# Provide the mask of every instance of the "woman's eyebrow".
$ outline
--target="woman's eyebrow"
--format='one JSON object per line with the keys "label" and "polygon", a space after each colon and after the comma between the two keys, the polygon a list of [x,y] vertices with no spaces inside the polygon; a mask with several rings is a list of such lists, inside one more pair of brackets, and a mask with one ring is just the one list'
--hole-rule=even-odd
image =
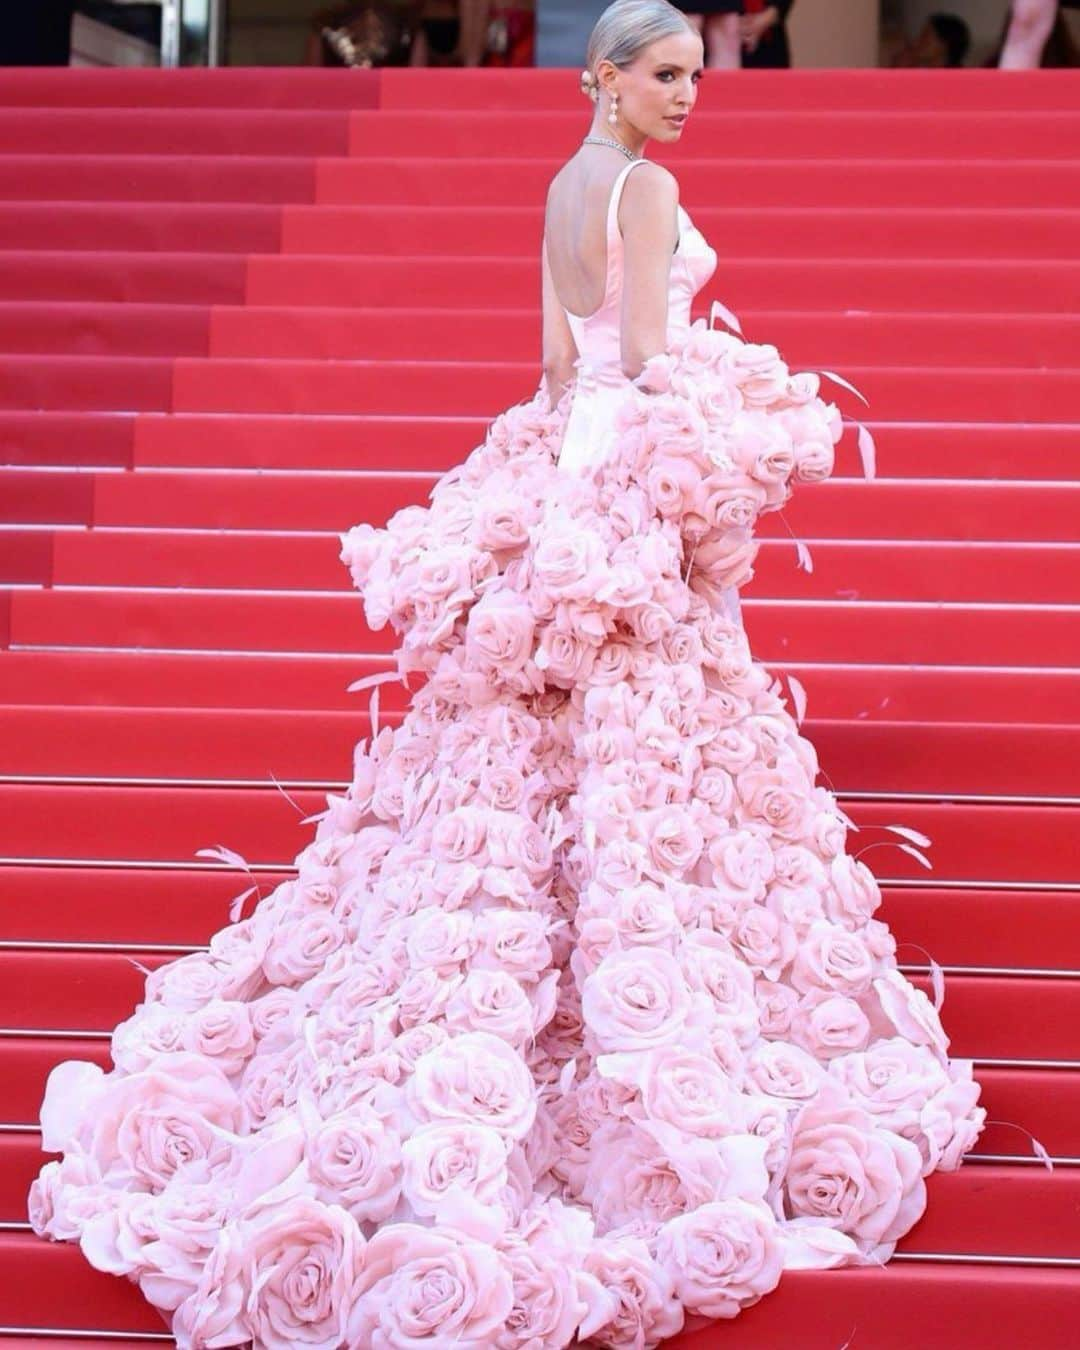
{"label": "woman's eyebrow", "polygon": [[[669,69],[681,72],[685,69],[676,63],[669,62],[667,63],[662,63],[657,67],[657,71],[665,70]],[[704,66],[699,66],[693,70],[693,74],[700,74],[704,73]]]}

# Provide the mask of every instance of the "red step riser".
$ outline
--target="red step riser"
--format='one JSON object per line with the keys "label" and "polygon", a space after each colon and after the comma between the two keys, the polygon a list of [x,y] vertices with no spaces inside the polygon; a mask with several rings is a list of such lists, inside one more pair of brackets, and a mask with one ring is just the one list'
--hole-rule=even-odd
{"label": "red step riser", "polygon": [[[400,506],[425,503],[430,485],[425,478],[396,478],[388,473],[361,479],[325,474],[266,476],[177,470],[150,474],[101,474],[94,479],[95,525],[242,528],[338,532],[364,519],[380,526]],[[798,538],[847,538],[856,519],[861,538],[987,540],[1074,542],[1078,536],[1077,484],[875,481],[836,479],[799,490],[783,513]],[[757,531],[762,538],[789,537],[774,513],[762,517]],[[0,484],[6,488],[26,482],[32,492],[34,475],[0,470]]]}
{"label": "red step riser", "polygon": [[[216,357],[418,360],[443,360],[449,350],[460,360],[529,360],[535,354],[540,315],[536,309],[507,310],[494,326],[488,311],[375,309],[284,309],[242,307],[213,310],[210,353]],[[907,365],[916,351],[926,363],[959,366],[1055,367],[1063,353],[1080,341],[1080,319],[1066,315],[1015,315],[1008,324],[989,327],[982,316],[937,313],[872,315],[745,310],[739,316],[746,339],[767,341],[777,346],[791,366],[839,368],[849,365]]]}
{"label": "red step riser", "polygon": [[[90,869],[0,866],[9,915],[0,934],[5,940],[28,942],[101,942],[117,945],[201,945],[225,922],[230,901],[249,884],[235,873],[107,868]],[[878,916],[888,923],[898,943],[898,958],[904,965],[924,966],[928,955],[944,966],[1042,970],[1060,968],[1075,949],[1080,929],[1080,907],[1073,892],[886,887]],[[259,874],[261,893],[268,894],[275,884]]]}
{"label": "red step riser", "polygon": [[208,337],[210,313],[209,306],[171,306],[48,304],[26,302],[0,306],[0,351],[9,353],[107,358],[118,357],[172,357],[180,355],[205,357],[209,351]]}
{"label": "red step riser", "polygon": [[[776,159],[762,161],[697,157],[679,165],[680,199],[692,215],[705,206],[722,206],[730,196],[730,183],[737,182],[739,207],[978,208],[1074,209],[1080,205],[1080,163],[1003,160],[992,163],[943,159],[925,161]],[[562,162],[552,154],[543,159],[388,158],[382,155],[318,160],[314,201],[327,205],[504,205],[510,200],[541,209],[550,180]],[[231,188],[214,178],[207,163],[201,188],[204,199],[216,192],[231,192],[229,200],[258,200],[247,179]],[[139,184],[138,197],[153,197],[167,185],[147,166],[131,179]],[[85,174],[77,194],[105,197],[115,175],[108,174],[98,191],[95,178]],[[46,162],[35,176],[35,197],[47,194],[53,179]],[[0,197],[17,195],[5,189],[5,179],[0,175]],[[262,200],[287,200],[283,194]],[[292,200],[310,200],[298,194]]]}
{"label": "red step riser", "polygon": [[128,467],[132,464],[134,430],[136,418],[134,414],[72,413],[48,413],[0,410],[0,465],[62,464]]}
{"label": "red step riser", "polygon": [[[1067,211],[874,210],[789,209],[753,210],[709,206],[693,209],[693,222],[726,258],[773,256],[784,258],[821,257],[1003,259],[1073,257],[1079,213]],[[537,256],[543,229],[542,213],[530,208],[418,209],[414,207],[284,207],[281,251],[296,254]],[[0,207],[0,241],[6,237],[5,211]]]}
{"label": "red step riser", "polygon": [[[6,695],[12,702],[147,707],[251,707],[254,691],[260,706],[352,710],[363,704],[363,696],[346,692],[347,685],[361,675],[388,668],[389,658],[354,655],[322,658],[212,653],[113,652],[103,649],[94,651],[0,651],[0,670]],[[1080,685],[1073,671],[835,665],[806,667],[785,661],[778,668],[796,674],[807,689],[815,717],[822,719],[908,720],[918,722],[990,722],[1011,726],[1021,714],[1039,724],[1080,721]],[[384,687],[381,707],[400,708],[408,696],[394,683]]]}
{"label": "red step riser", "polygon": [[[739,1317],[740,1350],[776,1350],[794,1325],[799,1327],[799,1350],[836,1350],[856,1331],[872,1329],[874,1350],[909,1350],[914,1342],[923,1350],[954,1350],[969,1333],[973,1344],[1023,1345],[1023,1336],[1034,1324],[1067,1326],[1075,1314],[1075,1291],[1067,1271],[1010,1267],[992,1269],[965,1264],[932,1267],[896,1262],[886,1270],[862,1269],[820,1272],[788,1271],[775,1291]],[[161,1332],[161,1320],[130,1282],[101,1274],[88,1266],[75,1244],[49,1244],[20,1234],[3,1239],[0,1251],[18,1292],[11,1297],[17,1323],[26,1326],[91,1326],[137,1333]],[[690,1330],[664,1343],[664,1350],[717,1350],[731,1343],[731,1326],[705,1325],[701,1319],[690,1319]],[[65,1304],[57,1310],[54,1291],[59,1285],[65,1289]],[[48,1345],[69,1345],[49,1338]],[[940,1174],[932,1184],[937,1192]]]}
{"label": "red step riser", "polygon": [[[892,158],[1025,159],[1038,144],[1041,158],[1070,159],[1080,126],[1076,113],[976,113],[965,109],[937,113],[883,112],[838,113],[803,110],[795,120],[788,111],[734,110],[705,87],[679,140],[655,145],[649,151],[656,159],[679,166],[699,157],[743,157],[755,161],[784,157],[863,159]],[[449,125],[441,112],[363,111],[350,116],[350,153],[429,157],[434,140],[449,157],[550,157],[554,148],[572,154],[581,136],[581,113],[536,111],[526,105],[511,116],[495,120],[483,113],[461,110]]]}
{"label": "red step riser", "polygon": [[[535,363],[486,362],[352,362],[180,359],[176,362],[173,398],[176,411],[263,413],[360,413],[373,411],[403,415],[452,413],[482,415],[532,396],[542,375]],[[1077,372],[1071,371],[1038,371],[847,367],[843,375],[862,390],[878,420],[1005,421],[1069,422],[1080,416]],[[27,374],[15,371],[0,393],[8,401],[16,399],[22,384],[33,380],[36,397],[55,401],[41,406],[66,406],[59,401],[90,396],[65,385],[68,362],[63,358],[12,358]],[[32,362],[48,360],[49,369],[40,371]]]}
{"label": "red step riser", "polygon": [[61,211],[54,203],[0,201],[0,249],[93,251],[102,250],[201,252],[278,252],[281,239],[282,208],[276,205],[127,202],[65,202]]}
{"label": "red step riser", "polygon": [[257,158],[223,155],[10,155],[0,156],[0,200],[17,201],[187,202],[194,201],[274,204],[313,201],[320,161],[306,157],[268,156]]}
{"label": "red step riser", "polygon": [[[296,808],[274,787],[185,789],[168,787],[76,786],[0,784],[0,857],[188,862],[199,848],[224,841],[250,862],[275,866],[289,864],[314,835],[311,825],[302,825]],[[1076,880],[1070,857],[1075,834],[1074,813],[1069,806],[964,804],[949,802],[872,802],[846,799],[845,810],[860,828],[849,840],[849,849],[864,857],[879,878],[939,884],[961,882],[977,887],[988,881],[1051,887]],[[897,824],[918,829],[931,839],[930,873],[900,849],[894,836],[881,827]],[[325,793],[298,788],[290,795],[310,815],[325,808]]]}
{"label": "red step riser", "polygon": [[[966,1166],[959,1172],[935,1176],[928,1184],[928,1207],[922,1218],[898,1246],[899,1251],[932,1251],[968,1254],[995,1253],[1004,1250],[1017,1255],[1055,1255],[1066,1248],[1071,1208],[1080,1203],[1080,1176],[1063,1170],[1055,1175],[1041,1169],[1004,1165]],[[50,1156],[41,1151],[39,1138],[31,1134],[0,1136],[0,1221],[25,1222],[29,1187]],[[987,1206],[994,1203],[994,1193],[1005,1198],[1005,1206],[998,1209],[985,1227]]]}
{"label": "red step riser", "polygon": [[[353,469],[357,463],[357,441],[363,439],[368,466],[441,471],[458,463],[485,437],[486,418],[452,418],[310,417],[259,415],[227,417],[193,414],[164,417],[143,414],[136,421],[136,464],[158,466]],[[1070,426],[948,425],[877,425],[870,419],[877,441],[880,466],[892,477],[926,477],[1056,479],[1072,480],[1075,463],[1075,433]],[[861,472],[850,434],[837,449],[837,464],[853,476]],[[8,418],[21,415],[0,413],[0,438]]]}
{"label": "red step riser", "polygon": [[0,578],[4,583],[51,585],[53,574],[53,535],[47,532],[29,531],[24,533],[14,532],[0,532]]}
{"label": "red step riser", "polygon": [[[958,600],[1041,603],[1080,603],[1080,546],[976,543],[814,541],[811,547],[813,573],[800,569],[791,542],[778,539],[762,541],[749,594],[753,598]],[[55,585],[127,585],[137,575],[140,585],[224,588],[349,590],[353,585],[341,561],[336,536],[236,535],[200,536],[166,530],[155,532],[101,530],[60,532],[54,537]],[[39,535],[24,535],[38,557]]]}
{"label": "red step riser", "polygon": [[[943,108],[998,113],[1004,110],[1076,112],[1075,83],[1069,70],[1011,74],[1003,80],[996,71],[899,70],[869,68],[854,70],[820,70],[748,71],[713,77],[723,86],[706,88],[703,110],[722,98],[724,112],[791,110],[801,115],[811,110],[883,112],[921,111],[940,112]],[[449,70],[419,70],[407,68],[384,68],[380,73],[379,109],[389,111],[482,109],[519,112],[523,109],[582,112],[577,69]]]}
{"label": "red step riser", "polygon": [[6,301],[127,302],[190,304],[238,304],[245,299],[246,267],[243,255],[184,253],[81,253],[74,251],[38,252],[13,250],[0,253],[0,292]]}
{"label": "red step riser", "polygon": [[[355,109],[379,106],[381,70],[335,70],[295,68],[169,69],[86,68],[8,70],[0,90],[0,106],[39,108],[126,108],[211,109],[220,114],[231,109]],[[1053,96],[1047,104],[1036,85],[1025,96],[1036,100],[1035,107],[1057,108]]]}
{"label": "red step riser", "polygon": [[[788,260],[725,258],[698,298],[702,303],[719,296],[737,313],[777,307],[835,312],[843,309],[924,311],[930,301],[936,309],[998,314],[1013,311],[1063,314],[1071,311],[1080,266],[1071,262],[929,262],[829,259]],[[298,256],[254,256],[249,262],[247,300],[249,304],[329,307],[400,305],[403,294],[422,295],[424,307],[525,308],[535,305],[536,269],[533,259],[486,258],[482,263],[430,258]]]}
{"label": "red step riser", "polygon": [[[355,132],[351,114],[326,111],[235,111],[226,118],[213,109],[142,109],[136,119],[127,110],[36,108],[0,114],[0,154],[81,156],[92,146],[92,155],[160,155],[313,156],[347,154]],[[1016,132],[1001,128],[1006,140]]]}
{"label": "red step riser", "polygon": [[93,520],[94,478],[90,473],[63,472],[45,473],[16,469],[0,469],[0,485],[3,489],[0,510],[0,522],[7,524],[88,524]]}
{"label": "red step riser", "polygon": [[[283,781],[334,782],[349,778],[352,743],[371,732],[365,712],[350,713],[169,709],[93,708],[57,705],[10,705],[0,709],[0,774],[53,777],[266,780],[269,771]],[[812,715],[803,730],[815,745],[834,791],[1061,797],[1076,793],[1075,765],[1080,754],[1080,728],[1031,724],[1016,726],[818,721]],[[402,714],[391,710],[382,720],[394,726]]]}
{"label": "red step riser", "polygon": [[[535,363],[264,361],[122,356],[8,355],[0,368],[0,407],[16,409],[131,411],[169,410],[170,405],[183,412],[314,413],[459,414],[481,416],[531,396],[541,377]],[[1075,371],[949,370],[848,367],[844,375],[863,390],[877,419],[911,420],[916,411],[921,420],[1068,422],[1080,413]]]}
{"label": "red step riser", "polygon": [[174,361],[168,357],[64,356],[8,355],[0,365],[0,408],[72,410],[81,408],[108,411],[166,411],[171,407]]}
{"label": "red step riser", "polygon": [[[29,951],[9,950],[0,953],[0,1025],[11,1029],[51,1031],[108,1031],[130,1014],[143,997],[145,977],[132,958],[120,952]],[[942,1016],[950,1041],[950,1055],[968,1058],[1066,1059],[1076,1050],[1073,1033],[1080,1010],[1080,980],[1060,978],[969,976],[954,974],[946,977],[946,998]],[[151,971],[169,960],[165,955],[139,953],[138,962]],[[912,982],[928,989],[928,981],[920,975]],[[1072,1153],[1080,1149],[1080,1136],[1073,1139]]]}
{"label": "red step riser", "polygon": [[[13,592],[10,641],[22,645],[150,646],[221,651],[376,652],[393,650],[397,641],[389,628],[376,633],[366,626],[359,596],[314,594],[246,594],[241,601],[231,592],[159,592],[73,590]],[[936,606],[881,602],[802,603],[744,600],[744,619],[754,652],[760,661],[841,661],[857,650],[863,660],[882,664],[1001,665],[1015,663],[1019,653],[1025,666],[1080,667],[1080,629],[1075,608],[1037,609],[1028,607],[945,609]]]}

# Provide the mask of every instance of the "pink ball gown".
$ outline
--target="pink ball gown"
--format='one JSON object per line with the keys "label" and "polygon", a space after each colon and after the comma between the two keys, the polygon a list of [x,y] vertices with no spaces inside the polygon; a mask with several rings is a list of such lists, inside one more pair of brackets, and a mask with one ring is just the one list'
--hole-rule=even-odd
{"label": "pink ball gown", "polygon": [[831,472],[842,420],[812,374],[792,374],[775,351],[690,319],[690,303],[715,270],[716,256],[683,210],[671,271],[669,347],[631,384],[619,369],[618,320],[623,261],[616,206],[631,163],[617,178],[609,207],[607,293],[594,315],[570,318],[580,353],[576,381],[555,408],[542,392],[496,417],[480,446],[435,485],[429,506],[401,509],[382,530],[359,524],[341,539],[370,624],[399,634],[394,680],[418,676],[404,720],[356,746],[351,787],[329,802],[289,879],[199,951],[152,972],[137,1011],[113,1033],[113,1071],[69,1061],[52,1072],[42,1110],[44,1148],[64,1155],[45,1166],[29,1197],[34,1230],[54,1240],[77,1240],[93,1266],[133,1279],[170,1322],[180,1347],[550,1350],[580,1342],[607,1347],[650,1347],[679,1332],[687,1315],[729,1319],[776,1288],[785,1269],[881,1263],[924,1211],[928,1173],[957,1167],[985,1122],[970,1061],[952,1060],[935,1005],[900,973],[874,875],[845,848],[849,821],[817,779],[817,760],[777,682],[752,658],[734,597],[752,573],[755,518]]}

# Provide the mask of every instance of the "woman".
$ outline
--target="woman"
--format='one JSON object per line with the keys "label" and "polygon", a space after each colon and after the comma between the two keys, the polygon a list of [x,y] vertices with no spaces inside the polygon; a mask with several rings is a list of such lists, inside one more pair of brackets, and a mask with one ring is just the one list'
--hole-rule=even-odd
{"label": "woman", "polygon": [[503,412],[465,463],[437,483],[430,503],[343,535],[343,550],[376,629],[390,622],[402,637],[395,676],[425,675],[400,726],[359,744],[349,793],[332,798],[291,879],[209,945],[149,975],[145,1003],[114,1035],[115,1072],[66,1063],[51,1075],[42,1114],[44,1147],[66,1155],[45,1168],[30,1197],[34,1229],[53,1238],[77,1238],[93,1264],[135,1278],[185,1346],[532,1347],[657,1345],[690,1315],[729,1318],[776,1287],[783,1270],[883,1261],[924,1209],[927,1173],[957,1166],[984,1123],[969,1062],[950,1061],[935,1008],[900,975],[873,874],[845,850],[846,816],[815,779],[817,761],[769,674],[754,662],[726,592],[750,577],[755,516],[784,502],[792,480],[827,477],[841,424],[811,375],[790,375],[774,350],[689,321],[690,305],[717,259],[680,204],[675,178],[641,156],[649,140],[676,143],[697,100],[702,39],[664,0],[618,0],[597,21],[581,83],[596,105],[589,135],[550,185],[542,257],[544,383],[532,400]]}

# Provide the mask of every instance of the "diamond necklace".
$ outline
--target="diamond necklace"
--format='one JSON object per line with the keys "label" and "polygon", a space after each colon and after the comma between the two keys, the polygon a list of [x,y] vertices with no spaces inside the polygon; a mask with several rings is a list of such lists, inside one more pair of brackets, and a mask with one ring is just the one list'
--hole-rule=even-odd
{"label": "diamond necklace", "polygon": [[643,157],[636,154],[620,142],[613,139],[597,136],[588,135],[584,138],[582,144],[593,144],[609,146],[618,150],[629,159],[635,161]]}

